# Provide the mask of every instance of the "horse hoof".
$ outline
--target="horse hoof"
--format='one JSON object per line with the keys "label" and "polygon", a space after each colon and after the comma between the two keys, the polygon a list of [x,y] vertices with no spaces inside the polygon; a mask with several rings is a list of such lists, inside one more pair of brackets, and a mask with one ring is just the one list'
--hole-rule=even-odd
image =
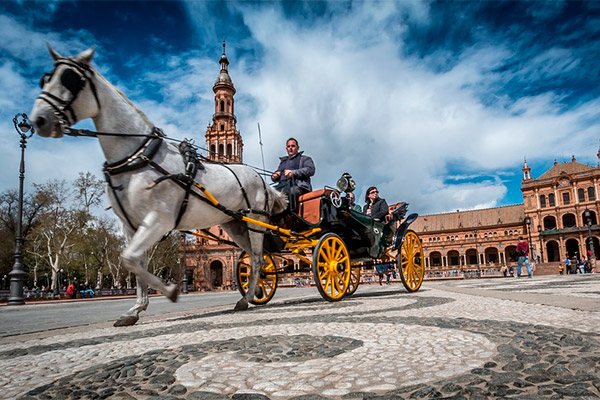
{"label": "horse hoof", "polygon": [[169,300],[173,302],[177,302],[178,294],[178,287],[175,285],[169,285],[166,290],[164,294]]}
{"label": "horse hoof", "polygon": [[113,325],[114,327],[133,326],[139,320],[139,316],[121,316]]}
{"label": "horse hoof", "polygon": [[240,299],[236,304],[234,308],[234,311],[243,311],[248,309],[248,302],[244,299]]}

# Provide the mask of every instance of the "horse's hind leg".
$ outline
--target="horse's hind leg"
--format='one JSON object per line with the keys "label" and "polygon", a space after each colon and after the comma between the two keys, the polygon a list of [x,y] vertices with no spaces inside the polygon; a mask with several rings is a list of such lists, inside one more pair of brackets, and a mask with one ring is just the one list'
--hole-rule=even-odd
{"label": "horse's hind leg", "polygon": [[263,234],[247,230],[246,224],[238,221],[231,221],[221,225],[224,230],[229,234],[235,243],[250,254],[251,258],[251,273],[249,279],[248,289],[245,295],[235,304],[234,311],[246,310],[249,305],[249,301],[252,300],[256,289],[261,266],[263,261],[262,258]]}
{"label": "horse's hind leg", "polygon": [[148,286],[144,282],[139,279],[136,279],[136,289],[137,299],[135,305],[122,315],[120,317],[114,324],[115,327],[130,326],[134,325],[139,319],[139,313],[146,310],[149,304],[148,293]]}

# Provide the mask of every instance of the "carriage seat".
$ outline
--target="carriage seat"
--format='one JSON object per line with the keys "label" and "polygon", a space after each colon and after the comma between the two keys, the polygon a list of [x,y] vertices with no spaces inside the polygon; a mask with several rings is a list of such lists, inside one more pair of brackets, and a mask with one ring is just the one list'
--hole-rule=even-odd
{"label": "carriage seat", "polygon": [[319,189],[302,195],[298,197],[298,203],[297,214],[302,218],[310,223],[315,225],[319,223],[321,218],[320,211],[321,198],[324,196],[329,196],[333,189]]}

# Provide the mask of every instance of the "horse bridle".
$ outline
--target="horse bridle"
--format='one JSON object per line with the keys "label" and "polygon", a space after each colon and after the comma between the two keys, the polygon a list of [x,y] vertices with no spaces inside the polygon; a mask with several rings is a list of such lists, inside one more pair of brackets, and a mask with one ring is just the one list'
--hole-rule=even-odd
{"label": "horse bridle", "polygon": [[[60,77],[61,83],[71,94],[71,99],[65,100],[46,91],[42,91],[38,98],[47,103],[52,107],[57,118],[57,124],[61,132],[68,134],[68,128],[78,121],[72,106],[74,102],[87,83],[89,84],[99,109],[102,107],[99,101],[96,88],[93,81],[94,71],[87,65],[78,62],[70,58],[60,58],[55,61],[54,68],[51,73],[45,73],[40,80],[40,88],[43,88],[52,78],[61,64],[70,67],[63,70]],[[70,113],[70,119],[66,112]]]}

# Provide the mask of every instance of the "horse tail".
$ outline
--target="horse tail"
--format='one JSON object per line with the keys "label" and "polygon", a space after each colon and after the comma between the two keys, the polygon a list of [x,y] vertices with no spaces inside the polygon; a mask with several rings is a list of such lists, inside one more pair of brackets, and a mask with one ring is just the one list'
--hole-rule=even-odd
{"label": "horse tail", "polygon": [[280,213],[284,211],[288,208],[288,202],[289,202],[287,194],[274,189],[270,186],[267,187],[270,193],[268,193],[274,197],[274,203],[272,211],[272,214],[276,214]]}

